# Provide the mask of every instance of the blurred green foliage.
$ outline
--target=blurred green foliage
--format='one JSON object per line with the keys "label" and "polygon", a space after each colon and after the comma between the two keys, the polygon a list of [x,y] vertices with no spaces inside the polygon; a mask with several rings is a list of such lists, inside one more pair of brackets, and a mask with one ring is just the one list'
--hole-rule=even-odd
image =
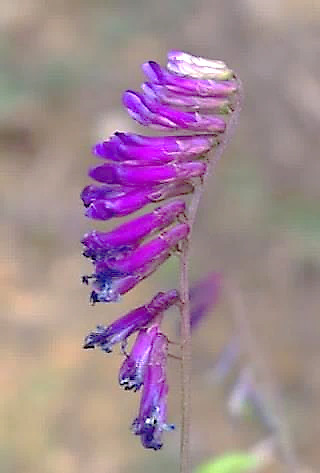
{"label": "blurred green foliage", "polygon": [[194,471],[194,473],[248,473],[257,467],[257,461],[256,457],[252,454],[243,452],[235,452],[231,453],[228,453],[204,464],[197,467]]}

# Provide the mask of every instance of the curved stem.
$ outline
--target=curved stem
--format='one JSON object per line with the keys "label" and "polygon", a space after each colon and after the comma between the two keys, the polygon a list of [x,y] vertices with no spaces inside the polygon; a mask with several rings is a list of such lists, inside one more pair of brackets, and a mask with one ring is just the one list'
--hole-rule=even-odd
{"label": "curved stem", "polygon": [[197,212],[204,189],[204,185],[207,181],[211,171],[222,155],[233,134],[238,123],[240,113],[243,101],[243,95],[242,84],[238,78],[238,85],[239,85],[235,109],[231,116],[224,133],[212,159],[209,164],[207,172],[200,186],[196,188],[188,212],[188,221],[190,228],[190,232],[188,240],[184,242],[181,252],[180,267],[181,328],[181,350],[182,354],[181,367],[181,389],[182,397],[181,416],[182,414],[181,428],[180,473],[190,473],[191,469],[190,456],[190,445],[191,393],[191,364],[192,358],[191,335],[190,317],[189,300],[189,281],[188,276],[189,270],[189,249],[191,242],[192,231]]}

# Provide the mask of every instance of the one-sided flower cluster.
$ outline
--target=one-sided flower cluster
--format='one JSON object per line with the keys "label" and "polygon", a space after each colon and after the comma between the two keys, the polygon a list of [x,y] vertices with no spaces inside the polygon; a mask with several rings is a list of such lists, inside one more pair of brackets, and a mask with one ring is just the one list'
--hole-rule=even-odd
{"label": "one-sided flower cluster", "polygon": [[[97,220],[106,220],[130,215],[150,204],[168,201],[145,214],[128,221],[108,232],[92,231],[83,236],[84,254],[93,264],[93,274],[83,276],[83,282],[92,286],[90,299],[93,304],[101,302],[114,302],[150,275],[176,251],[189,234],[188,214],[185,201],[180,197],[192,193],[207,172],[208,153],[219,147],[235,106],[238,84],[233,72],[221,61],[212,61],[177,51],[170,51],[166,70],[152,60],[141,66],[148,80],[142,84],[142,92],[126,91],[123,96],[123,103],[131,117],[144,126],[168,132],[176,131],[179,135],[147,136],[133,133],[117,132],[106,141],[96,144],[92,152],[104,162],[89,169],[89,176],[98,183],[86,186],[81,195],[87,217]],[[100,347],[104,352],[110,352],[114,344],[121,343],[125,358],[120,370],[119,382],[125,389],[137,391],[143,386],[139,414],[133,424],[133,432],[140,437],[143,445],[147,448],[159,449],[162,445],[162,431],[173,429],[166,421],[168,385],[166,378],[166,366],[168,346],[167,337],[160,331],[163,312],[173,305],[179,303],[179,293],[175,290],[164,293],[160,292],[149,303],[134,310],[106,327],[100,326],[86,337],[84,348]],[[134,333],[138,334],[129,355],[125,353],[126,340]]]}

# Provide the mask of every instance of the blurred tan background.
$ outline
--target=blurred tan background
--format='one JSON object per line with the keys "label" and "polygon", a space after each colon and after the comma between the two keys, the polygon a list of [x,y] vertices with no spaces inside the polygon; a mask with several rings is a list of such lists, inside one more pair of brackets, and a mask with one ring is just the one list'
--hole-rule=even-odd
{"label": "blurred tan background", "polygon": [[[320,183],[319,136],[320,114],[320,2],[315,0],[159,0],[2,0],[0,12],[0,123],[1,195],[0,262],[1,333],[0,376],[1,382],[0,471],[4,473],[106,473],[178,471],[179,429],[165,437],[165,448],[158,453],[143,450],[128,429],[138,409],[138,394],[122,392],[117,384],[117,372],[121,359],[117,351],[111,356],[81,350],[83,337],[97,323],[105,323],[149,299],[158,289],[176,286],[177,261],[174,257],[158,273],[126,296],[121,304],[88,306],[88,290],[80,285],[80,276],[91,268],[81,255],[80,238],[93,224],[84,218],[78,194],[87,182],[87,167],[95,161],[90,152],[91,144],[117,130],[138,130],[121,107],[121,94],[124,89],[138,87],[142,80],[140,64],[150,58],[165,64],[167,50],[172,48],[226,61],[243,79],[246,98],[238,132],[210,181],[199,213],[193,243],[191,280],[216,268],[240,288],[253,332],[270,368],[301,461],[319,472],[320,352],[319,292],[320,280]],[[248,448],[266,434],[257,419],[232,419],[227,409],[226,388],[213,381],[214,362],[232,332],[232,315],[226,296],[194,336],[193,413],[192,454],[195,465],[213,455],[237,448]],[[170,420],[179,424],[179,365],[170,360]],[[172,311],[167,326],[173,338],[176,314]]]}

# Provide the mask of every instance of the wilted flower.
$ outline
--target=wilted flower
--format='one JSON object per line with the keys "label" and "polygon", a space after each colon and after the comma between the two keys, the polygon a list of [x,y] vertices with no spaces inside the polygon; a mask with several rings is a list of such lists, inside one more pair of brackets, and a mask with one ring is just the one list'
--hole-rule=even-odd
{"label": "wilted flower", "polygon": [[133,433],[140,436],[143,447],[159,450],[162,446],[162,432],[175,429],[173,425],[167,424],[167,403],[168,385],[166,379],[166,368],[168,345],[168,341],[165,335],[157,333],[153,341],[144,377],[144,385],[140,405],[139,415],[134,421],[132,427]]}
{"label": "wilted flower", "polygon": [[138,330],[148,325],[154,318],[174,304],[178,303],[179,297],[177,290],[170,290],[165,293],[160,292],[153,298],[149,304],[142,306],[131,311],[127,314],[113,322],[112,324],[107,327],[100,325],[85,338],[84,348],[94,348],[97,346],[107,353],[111,352],[113,344],[121,343],[124,347],[128,337]]}
{"label": "wilted flower", "polygon": [[144,382],[144,376],[149,360],[149,356],[153,342],[158,333],[159,327],[156,325],[148,328],[140,330],[134,343],[131,351],[129,355],[127,355],[119,371],[119,384],[125,388],[125,390],[129,390],[134,389],[134,391],[138,391]]}

